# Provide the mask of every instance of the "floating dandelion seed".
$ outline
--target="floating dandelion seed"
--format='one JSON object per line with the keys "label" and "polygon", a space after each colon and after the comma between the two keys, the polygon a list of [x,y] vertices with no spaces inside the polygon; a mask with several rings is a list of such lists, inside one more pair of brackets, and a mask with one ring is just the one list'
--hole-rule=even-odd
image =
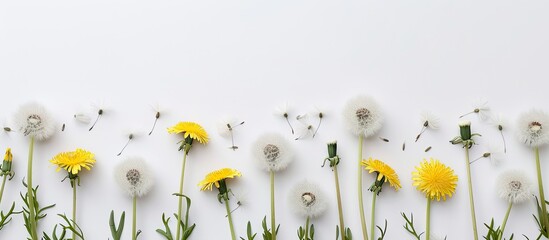
{"label": "floating dandelion seed", "polygon": [[385,142],[389,142],[389,140],[385,138],[381,137],[379,137],[379,139]]}
{"label": "floating dandelion seed", "polygon": [[406,144],[405,140],[402,145],[402,151],[405,151]]}
{"label": "floating dandelion seed", "polygon": [[416,137],[415,142],[417,142],[423,133],[429,128],[435,130],[439,128],[440,119],[436,116],[430,112],[425,111],[421,113],[421,116],[422,128],[420,132]]}
{"label": "floating dandelion seed", "polygon": [[63,132],[65,130],[65,126],[66,126],[64,122],[62,125],[61,131]]}
{"label": "floating dandelion seed", "polygon": [[502,149],[499,147],[492,145],[487,145],[486,150],[481,156],[471,161],[471,164],[483,158],[488,158],[493,166],[498,166],[501,162],[505,160],[505,155]]}
{"label": "floating dandelion seed", "polygon": [[228,147],[234,151],[236,151],[239,147],[235,145],[234,136],[233,130],[237,127],[242,125],[246,122],[244,121],[238,122],[232,118],[227,117],[218,123],[218,131],[221,136],[230,136],[232,145],[231,147]]}
{"label": "floating dandelion seed", "polygon": [[506,127],[506,122],[504,118],[500,114],[496,114],[492,116],[491,120],[491,124],[497,128],[502,138],[504,149],[504,153],[506,153],[506,141],[503,132],[505,125]]}
{"label": "floating dandelion seed", "polygon": [[104,109],[100,104],[97,108],[96,106],[97,110],[97,115],[96,119],[93,124],[90,128],[89,131],[91,131],[95,126],[104,113]]}
{"label": "floating dandelion seed", "polygon": [[77,114],[73,114],[75,115],[73,116],[76,121],[86,124],[89,124],[91,121],[91,116],[90,118],[87,114],[83,113],[75,113]]}
{"label": "floating dandelion seed", "polygon": [[305,115],[298,115],[300,116],[299,121],[303,126],[300,130],[300,132],[297,138],[295,138],[295,140],[299,140],[309,136],[310,134],[311,136],[314,132],[314,127],[310,124],[307,121],[307,114],[303,114]]}
{"label": "floating dandelion seed", "polygon": [[487,101],[481,99],[474,103],[473,106],[474,109],[472,111],[462,115],[458,118],[461,118],[473,113],[477,114],[479,118],[483,121],[488,119],[489,118],[489,114],[490,108]]}
{"label": "floating dandelion seed", "polygon": [[318,124],[314,132],[312,137],[314,138],[316,135],[321,125],[323,117],[324,117],[324,115],[323,111],[317,109],[317,112],[316,116],[318,116],[319,120]]}
{"label": "floating dandelion seed", "polygon": [[155,119],[152,127],[148,135],[151,135],[153,132],[157,123],[157,122],[161,115],[160,108],[158,105],[154,105],[153,108],[153,109],[155,113]]}
{"label": "floating dandelion seed", "polygon": [[427,152],[431,150],[433,148],[430,146],[428,147],[423,151]]}
{"label": "floating dandelion seed", "polygon": [[306,114],[301,114],[296,116],[296,120],[300,121],[301,120],[305,119],[309,116]]}
{"label": "floating dandelion seed", "polygon": [[128,140],[122,149],[117,155],[118,156],[120,156],[123,152],[130,142],[131,141],[135,138],[135,134],[132,132],[131,131],[128,135]]}
{"label": "floating dandelion seed", "polygon": [[294,134],[294,130],[289,120],[288,105],[287,103],[284,104],[276,108],[276,114],[285,118],[288,124],[291,129],[292,134]]}

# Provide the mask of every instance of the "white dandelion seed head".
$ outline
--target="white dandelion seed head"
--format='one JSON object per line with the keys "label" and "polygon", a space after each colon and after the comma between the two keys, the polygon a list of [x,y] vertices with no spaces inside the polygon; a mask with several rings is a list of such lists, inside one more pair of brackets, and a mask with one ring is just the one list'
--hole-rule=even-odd
{"label": "white dandelion seed head", "polygon": [[230,136],[231,132],[231,128],[232,128],[238,124],[236,119],[234,117],[230,116],[224,116],[217,124],[217,129],[220,136],[226,137]]}
{"label": "white dandelion seed head", "polygon": [[343,115],[347,126],[349,130],[358,136],[362,134],[366,138],[371,136],[377,133],[381,129],[383,122],[383,118],[381,112],[377,103],[374,99],[368,96],[358,96],[349,100],[346,104],[343,111]]}
{"label": "white dandelion seed head", "polygon": [[518,120],[518,125],[516,133],[520,141],[525,144],[531,147],[538,147],[545,144],[549,143],[549,115],[542,111],[536,110],[531,110],[531,111],[521,114]]}
{"label": "white dandelion seed head", "polygon": [[509,170],[500,174],[497,180],[497,186],[498,192],[500,197],[513,204],[520,203],[530,200],[533,196],[533,189],[534,185],[525,172],[517,170]]}
{"label": "white dandelion seed head", "polygon": [[502,129],[501,130],[507,126],[507,120],[502,116],[504,115],[497,113],[499,114],[492,114],[490,120],[490,124],[495,127],[499,129],[500,125]]}
{"label": "white dandelion seed head", "polygon": [[478,112],[476,112],[480,120],[484,121],[489,119],[490,117],[490,108],[488,105],[488,101],[484,99],[480,99],[473,103],[473,106],[475,111],[478,110]]}
{"label": "white dandelion seed head", "polygon": [[321,190],[318,185],[311,183],[307,181],[304,181],[297,184],[292,188],[288,201],[294,212],[304,217],[309,217],[313,218],[317,217],[321,215],[326,211],[327,207],[327,201],[326,196]]}
{"label": "white dandelion seed head", "polygon": [[503,162],[506,160],[506,154],[504,153],[504,149],[500,145],[488,144],[487,144],[485,153],[489,153],[488,159],[489,157],[490,161],[493,166],[498,166]]}
{"label": "white dandelion seed head", "polygon": [[424,124],[427,122],[427,128],[430,128],[435,130],[439,128],[440,126],[440,118],[432,113],[432,112],[427,111],[423,111],[420,115],[421,115],[421,123]]}
{"label": "white dandelion seed head", "polygon": [[262,134],[254,143],[253,146],[253,155],[255,159],[259,162],[264,169],[268,171],[272,171],[276,172],[284,169],[290,164],[293,159],[294,155],[293,150],[287,140],[282,137],[281,135],[273,133]]}
{"label": "white dandelion seed head", "polygon": [[288,115],[290,110],[290,106],[289,106],[288,102],[286,102],[280,105],[275,108],[275,115],[284,117]]}
{"label": "white dandelion seed head", "polygon": [[471,124],[472,123],[468,120],[460,120],[458,123],[459,126],[461,127],[470,126]]}
{"label": "white dandelion seed head", "polygon": [[30,136],[40,141],[44,141],[51,137],[55,133],[57,129],[57,124],[46,109],[40,104],[33,102],[21,106],[16,113],[14,117],[14,122],[18,131],[22,133],[26,136]]}
{"label": "white dandelion seed head", "polygon": [[73,116],[76,121],[86,124],[89,124],[91,122],[91,118],[88,114],[81,112],[77,112],[79,113],[74,114],[74,116]]}
{"label": "white dandelion seed head", "polygon": [[141,197],[147,194],[151,189],[153,185],[154,181],[152,173],[150,168],[142,158],[133,157],[125,160],[116,166],[115,171],[115,178],[120,187],[126,192],[129,196],[134,197],[134,196]]}

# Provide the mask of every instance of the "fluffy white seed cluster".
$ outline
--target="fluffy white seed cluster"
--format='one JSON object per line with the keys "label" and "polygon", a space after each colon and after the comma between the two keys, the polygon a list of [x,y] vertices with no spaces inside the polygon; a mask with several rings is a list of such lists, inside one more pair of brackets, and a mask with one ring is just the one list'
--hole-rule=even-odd
{"label": "fluffy white seed cluster", "polygon": [[518,119],[517,136],[521,142],[531,147],[538,147],[545,144],[549,143],[549,115],[542,111],[536,110],[531,110],[531,111],[521,114]]}
{"label": "fluffy white seed cluster", "polygon": [[286,168],[290,164],[293,159],[294,155],[293,150],[287,140],[282,137],[281,135],[272,133],[262,134],[254,143],[253,146],[253,156],[265,170],[274,172],[282,170]]}
{"label": "fluffy white seed cluster", "polygon": [[344,120],[347,127],[350,131],[358,136],[362,134],[366,138],[371,136],[377,133],[381,129],[383,122],[383,117],[381,113],[378,105],[376,101],[372,98],[368,96],[358,96],[349,100],[344,107],[343,114]]}
{"label": "fluffy white seed cluster", "polygon": [[500,197],[511,203],[515,204],[525,202],[529,200],[533,197],[533,183],[528,177],[526,173],[518,170],[510,170],[505,172],[504,172],[498,177],[497,182],[497,187]]}
{"label": "fluffy white seed cluster", "polygon": [[14,122],[18,131],[22,133],[26,136],[34,137],[35,139],[40,141],[44,141],[50,138],[55,133],[57,129],[57,125],[55,121],[51,116],[44,106],[40,104],[32,102],[21,106],[18,110],[14,116]]}
{"label": "fluffy white seed cluster", "polygon": [[317,217],[321,215],[326,211],[327,207],[327,203],[326,196],[320,189],[318,185],[311,183],[307,181],[304,181],[297,184],[292,188],[291,193],[288,200],[289,204],[296,213],[304,217],[308,217],[313,218]]}
{"label": "fluffy white seed cluster", "polygon": [[115,178],[122,190],[132,197],[141,197],[147,194],[151,189],[153,185],[154,181],[152,173],[149,167],[143,159],[135,157],[133,157],[125,160],[118,165],[115,169]]}

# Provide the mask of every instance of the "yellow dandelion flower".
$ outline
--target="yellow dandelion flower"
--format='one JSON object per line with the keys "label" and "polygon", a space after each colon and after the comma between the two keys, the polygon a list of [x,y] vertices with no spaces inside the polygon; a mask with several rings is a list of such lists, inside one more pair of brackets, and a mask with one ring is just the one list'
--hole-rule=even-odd
{"label": "yellow dandelion flower", "polygon": [[365,169],[369,171],[369,173],[371,173],[376,172],[378,175],[376,181],[380,181],[384,179],[384,182],[389,182],[390,186],[394,187],[396,191],[397,190],[402,187],[401,186],[400,181],[397,174],[396,173],[390,166],[386,164],[382,161],[375,159],[370,158],[367,160],[363,160],[361,161],[361,165],[365,166]]}
{"label": "yellow dandelion flower", "polygon": [[455,191],[458,179],[457,175],[455,175],[453,169],[436,160],[431,158],[428,162],[425,158],[412,174],[413,185],[417,187],[417,189],[423,193],[432,200],[436,199],[439,202],[441,198],[445,201],[447,196],[451,197]]}
{"label": "yellow dandelion flower", "polygon": [[201,186],[201,190],[203,191],[208,190],[212,190],[213,185],[215,185],[217,189],[221,186],[219,182],[229,178],[233,178],[237,176],[240,178],[241,174],[238,170],[229,168],[224,168],[212,172],[206,175],[205,179],[201,181],[197,186]]}
{"label": "yellow dandelion flower", "polygon": [[196,123],[192,122],[180,122],[175,125],[169,128],[168,129],[168,133],[172,134],[175,133],[175,134],[182,133],[184,134],[184,138],[190,137],[190,138],[198,141],[203,144],[207,143],[209,139],[208,136],[207,132],[205,131],[203,127]]}
{"label": "yellow dandelion flower", "polygon": [[58,166],[56,171],[60,171],[63,167],[69,174],[76,175],[84,168],[90,171],[96,161],[95,160],[94,154],[90,152],[79,148],[74,151],[70,152],[64,152],[60,153],[50,160],[51,163]]}

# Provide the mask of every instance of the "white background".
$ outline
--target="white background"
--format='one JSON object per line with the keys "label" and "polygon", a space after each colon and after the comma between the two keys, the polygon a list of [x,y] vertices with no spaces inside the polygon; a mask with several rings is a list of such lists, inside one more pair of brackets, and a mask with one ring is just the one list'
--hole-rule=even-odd
{"label": "white background", "polygon": [[[263,132],[276,132],[285,135],[296,150],[296,159],[288,169],[277,177],[277,218],[281,224],[280,239],[296,239],[296,229],[305,221],[290,211],[286,201],[289,187],[305,178],[318,183],[329,195],[330,208],[324,216],[314,220],[318,239],[334,239],[337,211],[331,170],[319,167],[327,154],[325,143],[335,139],[339,141],[340,168],[346,222],[358,240],[360,233],[355,176],[357,140],[342,124],[341,109],[349,98],[359,94],[374,96],[381,105],[387,121],[379,135],[390,140],[388,144],[374,137],[365,141],[364,158],[372,156],[388,162],[399,174],[403,187],[398,193],[386,186],[378,199],[377,223],[389,222],[387,239],[412,239],[402,227],[404,222],[399,212],[413,212],[419,229],[425,229],[425,198],[411,186],[411,173],[422,158],[435,157],[454,168],[460,178],[455,196],[448,201],[432,204],[432,233],[452,239],[472,239],[463,150],[447,142],[458,133],[458,116],[473,109],[471,104],[481,97],[487,99],[492,110],[505,116],[509,123],[504,133],[508,141],[507,161],[496,169],[485,159],[474,164],[472,170],[479,231],[485,233],[482,224],[494,217],[500,223],[507,206],[494,189],[495,178],[503,169],[521,168],[535,177],[534,159],[531,150],[517,141],[514,135],[514,124],[519,114],[533,108],[549,110],[547,90],[549,43],[549,3],[545,1],[285,1],[3,1],[0,5],[0,77],[1,81],[0,116],[9,126],[12,115],[21,104],[35,100],[45,105],[66,129],[50,140],[35,146],[34,182],[40,185],[39,199],[42,204],[58,204],[39,225],[40,230],[49,232],[60,219],[55,214],[71,212],[71,190],[68,182],[59,182],[65,176],[48,162],[56,153],[82,147],[96,153],[97,163],[91,172],[82,172],[78,196],[78,221],[88,240],[109,238],[108,217],[110,210],[125,211],[130,224],[131,201],[114,182],[113,167],[127,156],[143,156],[150,164],[156,176],[155,188],[138,203],[138,227],[143,230],[141,239],[162,239],[154,230],[161,227],[161,214],[176,211],[177,201],[171,194],[177,191],[182,154],[175,144],[181,137],[167,134],[165,129],[179,121],[197,121],[211,134],[211,142],[205,146],[194,146],[188,161],[185,191],[193,200],[190,219],[198,225],[191,239],[230,239],[224,207],[216,201],[216,192],[200,192],[196,184],[210,171],[223,167],[239,168],[244,176],[229,183],[234,192],[247,193],[247,203],[234,213],[237,235],[244,236],[246,221],[251,220],[256,231],[260,231],[260,221],[268,212],[268,175],[255,165],[250,153],[252,142]],[[316,138],[294,141],[284,120],[273,114],[275,107],[289,101],[292,117],[322,108],[326,116]],[[4,211],[12,200],[20,206],[19,192],[24,190],[20,182],[25,175],[28,140],[17,133],[1,133],[0,147],[13,147],[16,178],[7,185],[1,207]],[[536,207],[530,202],[513,208],[506,232],[533,237],[538,232],[532,216]],[[487,143],[501,144],[496,128],[471,116],[473,131],[484,134],[471,152],[472,158],[482,154]],[[237,152],[229,151],[230,140],[217,135],[216,124],[226,114],[247,122],[236,131]],[[85,111],[93,115],[92,103],[103,101],[106,113],[93,131],[72,119],[74,112]],[[428,109],[441,117],[441,130],[427,132],[417,144],[412,142],[420,127],[419,112]],[[19,215],[0,234],[0,239],[23,239],[27,235]],[[141,133],[128,147],[121,157],[115,156],[125,142],[128,128]],[[147,136],[155,114],[150,105],[156,103],[163,109],[156,131]],[[371,192],[365,191],[366,215],[369,220]],[[547,149],[541,148],[542,160],[549,159]],[[129,240],[131,225],[127,223],[124,235]],[[369,186],[374,176],[366,175],[364,185]],[[407,143],[406,151],[400,150],[403,140]],[[428,145],[433,147],[427,154],[423,151]],[[311,117],[309,121],[316,125],[317,118]],[[549,166],[543,161],[544,174]]]}

